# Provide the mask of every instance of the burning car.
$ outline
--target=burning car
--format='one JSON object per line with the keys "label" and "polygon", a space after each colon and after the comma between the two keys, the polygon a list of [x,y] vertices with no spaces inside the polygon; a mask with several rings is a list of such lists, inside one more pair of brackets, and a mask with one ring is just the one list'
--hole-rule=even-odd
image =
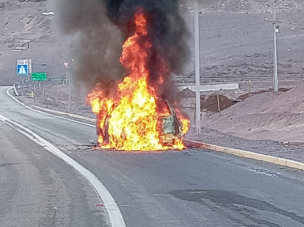
{"label": "burning car", "polygon": [[134,20],[135,29],[133,34],[124,42],[120,61],[128,73],[121,81],[117,81],[115,86],[111,87],[112,91],[110,95],[102,89],[102,83],[96,85],[95,89],[88,94],[88,101],[97,117],[96,125],[98,138],[98,147],[102,148],[129,151],[154,151],[176,149],[181,150],[185,147],[183,144],[183,137],[189,129],[189,119],[181,113],[179,109],[174,106],[167,100],[163,98],[164,83],[170,76],[170,64],[163,56],[158,54],[153,47],[153,43],[148,31],[147,17],[143,10],[140,10],[135,13]]}
{"label": "burning car", "polygon": [[[171,103],[167,100],[162,100],[162,104],[166,110],[164,114],[159,115],[157,123],[160,130],[160,142],[164,145],[169,146],[173,145],[176,141],[177,140],[181,140],[184,136],[182,122],[179,120],[174,108],[173,107]],[[102,140],[105,144],[109,143],[109,121],[110,115],[107,115],[105,119],[103,120],[105,124],[101,124],[102,119],[102,115],[97,113],[96,118],[97,116],[96,123],[96,132],[97,136],[101,136]],[[100,126],[102,125],[103,127]]]}
{"label": "burning car", "polygon": [[168,100],[165,100],[166,107],[168,111],[166,115],[160,115],[158,118],[158,122],[160,130],[161,128],[160,135],[160,139],[162,143],[162,144],[171,146],[170,145],[174,144],[175,140],[179,140],[184,137],[182,123],[178,118],[174,108]]}

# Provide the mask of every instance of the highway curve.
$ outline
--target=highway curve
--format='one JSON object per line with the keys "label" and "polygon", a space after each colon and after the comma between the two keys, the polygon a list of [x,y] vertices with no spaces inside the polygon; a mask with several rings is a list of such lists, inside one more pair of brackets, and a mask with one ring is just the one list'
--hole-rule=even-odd
{"label": "highway curve", "polygon": [[[100,151],[86,149],[82,146],[95,138],[95,129],[91,126],[43,114],[27,108],[17,103],[6,94],[7,87],[0,87],[0,114],[9,119],[31,130],[54,145],[94,174],[106,187],[115,200],[123,216],[126,226],[131,227],[237,227],[245,226],[250,227],[263,226],[268,227],[297,227],[304,226],[304,172],[269,164],[204,150],[189,150],[185,152],[145,153],[128,153],[113,151]],[[94,206],[100,199],[87,181],[62,161],[15,130],[0,121],[0,128],[6,132],[0,134],[1,147],[0,152],[0,226],[100,226],[107,225],[107,217],[102,206]],[[107,209],[111,213],[111,206]]]}

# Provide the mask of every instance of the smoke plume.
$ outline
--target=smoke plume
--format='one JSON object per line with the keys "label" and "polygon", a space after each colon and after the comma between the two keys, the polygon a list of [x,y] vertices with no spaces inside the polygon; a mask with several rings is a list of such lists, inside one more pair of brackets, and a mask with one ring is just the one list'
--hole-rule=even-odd
{"label": "smoke plume", "polygon": [[162,88],[158,88],[159,96],[170,99],[171,101],[175,99],[172,83],[171,75],[180,73],[189,55],[189,51],[186,42],[188,35],[186,26],[184,20],[179,14],[179,7],[178,0],[57,0],[57,8],[59,24],[63,32],[71,37],[71,58],[74,59],[71,70],[75,83],[80,86],[84,85],[88,93],[95,87],[97,83],[101,82],[102,89],[108,89],[108,95],[112,93],[111,89],[115,91],[115,82],[120,81],[127,73],[120,63],[119,60],[122,50],[122,44],[128,37],[134,33],[134,15],[141,8],[147,17],[148,27],[148,35],[152,44],[152,48],[147,53],[149,57],[148,68],[150,72],[149,81],[150,86],[160,86],[153,83],[159,79],[159,68],[161,61],[165,60],[169,70],[163,76],[165,80]]}

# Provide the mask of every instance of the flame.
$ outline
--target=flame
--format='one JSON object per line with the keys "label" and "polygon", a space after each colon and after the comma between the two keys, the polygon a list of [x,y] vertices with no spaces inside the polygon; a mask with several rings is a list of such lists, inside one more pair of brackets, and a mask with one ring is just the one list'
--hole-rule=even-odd
{"label": "flame", "polygon": [[[100,89],[96,86],[95,90],[88,95],[88,100],[92,108],[92,111],[97,114],[98,124],[100,131],[98,140],[100,148],[111,148],[128,151],[134,150],[143,151],[150,151],[174,149],[183,149],[184,146],[182,142],[183,136],[188,130],[189,124],[189,120],[183,117],[180,111],[174,109],[177,117],[181,123],[182,131],[182,136],[163,135],[162,128],[160,123],[160,117],[170,116],[171,112],[167,105],[156,95],[155,89],[148,85],[149,72],[147,68],[148,56],[148,52],[152,45],[148,37],[147,22],[144,12],[140,11],[135,16],[135,21],[136,29],[135,34],[127,39],[123,45],[123,49],[120,61],[123,66],[129,70],[129,75],[124,78],[122,82],[117,85],[117,91],[114,97],[106,97]],[[162,67],[158,84],[162,84],[164,80],[161,72],[168,72],[165,60],[161,58]],[[172,139],[172,143],[168,144],[163,141],[163,137]],[[160,107],[160,103],[164,104]]]}

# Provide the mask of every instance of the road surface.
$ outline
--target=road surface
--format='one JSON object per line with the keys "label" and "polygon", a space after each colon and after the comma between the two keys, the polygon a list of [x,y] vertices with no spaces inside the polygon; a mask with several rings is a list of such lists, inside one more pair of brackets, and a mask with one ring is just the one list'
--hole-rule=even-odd
{"label": "road surface", "polygon": [[[89,126],[39,113],[20,105],[6,95],[6,87],[0,87],[0,115],[20,124],[46,139],[90,171],[105,185],[115,200],[128,227],[239,227],[244,226],[295,227],[304,226],[304,172],[269,164],[204,150],[191,150],[187,152],[141,153],[129,153],[110,151],[94,151],[80,146],[95,138],[95,128]],[[95,205],[101,202],[88,182],[62,161],[2,122],[0,126],[4,133],[0,134],[1,149],[0,156],[0,226],[103,226],[108,224],[104,208]]]}
{"label": "road surface", "polygon": [[85,179],[78,174],[70,167],[40,146],[31,141],[23,135],[0,120],[0,123],[0,208],[0,227],[49,227],[54,226],[59,227],[108,226],[104,208],[96,207],[100,200],[92,188]]}

